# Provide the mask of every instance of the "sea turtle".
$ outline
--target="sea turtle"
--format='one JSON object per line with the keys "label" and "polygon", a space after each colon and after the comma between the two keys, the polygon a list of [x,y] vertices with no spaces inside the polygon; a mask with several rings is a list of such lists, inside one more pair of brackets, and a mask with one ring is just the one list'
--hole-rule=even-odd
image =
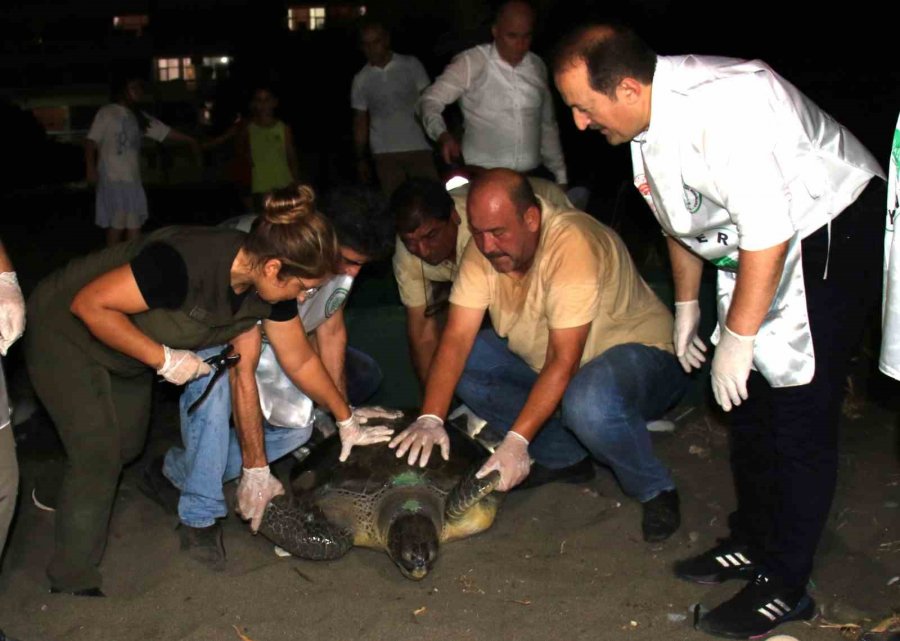
{"label": "sea turtle", "polygon": [[[484,531],[492,525],[504,493],[494,491],[501,479],[496,471],[479,480],[474,475],[489,454],[485,446],[448,424],[451,447],[450,461],[444,461],[436,449],[426,467],[411,466],[385,444],[355,447],[345,464],[339,463],[340,442],[336,434],[321,444],[303,461],[301,470],[293,475],[292,496],[285,495],[272,500],[266,510],[259,532],[294,556],[316,560],[331,560],[341,557],[354,545],[386,551],[407,578],[420,580],[429,572],[437,557],[439,545]],[[408,413],[395,421],[388,422],[398,433],[412,421]]]}

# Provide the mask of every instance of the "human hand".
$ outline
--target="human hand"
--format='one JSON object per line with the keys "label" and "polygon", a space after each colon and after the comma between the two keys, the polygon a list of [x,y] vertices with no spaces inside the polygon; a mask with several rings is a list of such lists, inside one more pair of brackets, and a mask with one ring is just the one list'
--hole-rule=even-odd
{"label": "human hand", "polygon": [[357,445],[363,446],[388,441],[395,430],[382,426],[361,426],[369,420],[359,415],[355,409],[349,418],[342,421],[337,422],[341,443],[341,452],[339,458],[340,462],[346,461],[353,447]]}
{"label": "human hand", "polygon": [[409,450],[408,465],[415,465],[418,458],[420,467],[426,467],[432,450],[435,445],[439,446],[444,460],[449,460],[450,446],[449,437],[443,426],[443,420],[434,415],[426,414],[421,416],[389,443],[390,448],[396,448],[396,455],[399,459]]}
{"label": "human hand", "polygon": [[163,344],[165,357],[163,365],[156,372],[170,383],[181,385],[209,374],[212,370],[211,366],[195,353],[189,350],[173,349]]}
{"label": "human hand", "polygon": [[445,163],[449,165],[454,163],[461,155],[461,149],[459,144],[456,140],[450,133],[446,131],[440,135],[437,141],[438,145],[439,145],[442,157]]}
{"label": "human hand", "polygon": [[494,470],[499,470],[501,477],[497,490],[501,491],[508,491],[522,482],[530,474],[531,460],[528,453],[529,441],[523,436],[510,430],[491,456],[476,474],[479,479],[484,477]]}
{"label": "human hand", "polygon": [[381,406],[365,406],[353,408],[353,412],[359,419],[361,424],[366,424],[370,419],[387,420],[391,420],[399,418],[403,415],[403,411],[387,409]]}
{"label": "human hand", "polygon": [[693,369],[699,369],[705,360],[706,345],[697,335],[699,328],[701,314],[698,300],[675,302],[675,315],[673,339],[676,356],[685,372],[689,373]]}
{"label": "human hand", "polygon": [[266,507],[271,499],[285,493],[283,486],[278,479],[271,475],[269,465],[257,468],[242,468],[242,474],[236,494],[237,502],[236,512],[245,520],[250,520],[251,532],[256,533],[259,528]]}
{"label": "human hand", "polygon": [[712,361],[711,378],[713,391],[716,402],[727,412],[748,398],[747,386],[746,386],[753,360],[753,349],[756,336],[742,336],[732,332],[723,322],[721,335]]}
{"label": "human hand", "polygon": [[23,333],[25,328],[25,302],[17,278],[16,272],[2,272],[0,276],[0,353],[5,357],[9,348]]}

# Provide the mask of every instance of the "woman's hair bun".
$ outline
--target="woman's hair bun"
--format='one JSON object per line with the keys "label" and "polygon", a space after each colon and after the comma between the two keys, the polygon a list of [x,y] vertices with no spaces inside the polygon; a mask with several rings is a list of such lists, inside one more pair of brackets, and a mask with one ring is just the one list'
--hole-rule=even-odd
{"label": "woman's hair bun", "polygon": [[316,211],[316,199],[314,190],[309,185],[295,184],[272,192],[265,197],[263,203],[263,211],[261,218],[267,223],[277,225],[293,223],[300,219],[310,215]]}

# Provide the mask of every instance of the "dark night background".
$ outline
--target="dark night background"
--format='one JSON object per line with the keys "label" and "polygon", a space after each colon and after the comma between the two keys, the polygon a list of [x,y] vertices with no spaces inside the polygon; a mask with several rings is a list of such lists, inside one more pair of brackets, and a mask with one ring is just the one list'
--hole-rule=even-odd
{"label": "dark night background", "polygon": [[[364,2],[316,2],[304,5],[266,0],[131,0],[85,3],[40,0],[6,5],[0,13],[0,131],[6,162],[0,176],[0,232],[17,266],[26,294],[39,278],[70,257],[102,246],[101,232],[93,225],[93,193],[84,183],[82,140],[98,107],[108,101],[108,80],[124,71],[139,71],[148,81],[146,110],[170,124],[201,139],[223,132],[246,105],[251,90],[260,83],[270,85],[280,97],[278,115],[292,126],[303,174],[319,191],[354,179],[349,92],[352,77],[365,62],[356,45],[355,23]],[[684,0],[537,0],[538,20],[532,49],[547,59],[555,42],[569,29],[588,20],[615,20],[631,24],[662,54],[697,53],[764,59],[858,136],[885,166],[900,102],[900,70],[892,57],[897,45],[888,4],[866,0],[837,6],[823,2],[692,2]],[[657,269],[656,280],[667,280],[656,224],[631,185],[628,145],[612,148],[597,133],[578,133],[557,94],[557,114],[572,184],[589,185],[593,194],[587,210],[620,231],[643,271]],[[147,228],[174,223],[215,223],[241,210],[228,181],[231,148],[227,145],[204,155],[202,169],[182,145],[144,144],[145,179],[151,214]],[[366,15],[382,20],[392,32],[394,51],[418,56],[434,78],[455,53],[489,39],[492,5],[488,0],[425,1],[373,0],[365,3]],[[157,59],[188,58],[196,65],[196,80],[161,82],[154,70]],[[325,29],[289,31],[287,21],[289,8],[325,7]],[[148,16],[140,33],[113,28],[114,16]],[[41,126],[63,105],[66,119],[49,133]],[[203,59],[228,56],[228,65],[204,68]],[[368,271],[390,280],[387,267]],[[360,286],[355,299],[367,296]]]}
{"label": "dark night background", "polygon": [[[183,82],[155,83],[149,94],[155,99],[150,109],[170,124],[199,135],[221,132],[242,108],[254,83],[271,83],[281,96],[280,116],[293,126],[308,175],[320,188],[351,177],[349,84],[364,61],[356,46],[353,19],[360,4],[317,2],[330,12],[323,31],[288,31],[286,24],[287,3],[267,1],[140,1],[91,3],[39,2],[6,6],[0,19],[0,92],[4,101],[0,125],[8,159],[15,161],[0,176],[4,188],[78,180],[82,175],[80,148],[60,149],[43,145],[40,127],[27,110],[28,99],[78,87],[102,95],[110,76],[123,69],[137,69],[152,81],[152,59],[164,56],[231,56],[226,77],[208,81],[201,76],[197,87],[185,90]],[[590,18],[619,20],[634,25],[660,53],[700,53],[764,59],[863,139],[876,156],[885,159],[898,106],[898,70],[891,62],[890,3],[861,2],[834,4],[807,2],[691,2],[682,0],[568,1],[536,1],[540,13],[533,49],[546,58],[554,42],[570,28]],[[434,77],[455,52],[489,39],[490,1],[462,0],[456,2],[376,0],[365,4],[368,15],[382,19],[393,32],[394,50],[419,56]],[[577,135],[560,102],[559,116],[572,182],[593,183],[602,191],[614,189],[628,171],[627,149],[610,149],[599,137]],[[149,23],[138,36],[113,29],[113,15],[147,14]],[[85,131],[98,104],[71,106],[70,128]],[[212,102],[211,123],[201,125],[197,116],[204,102]]]}

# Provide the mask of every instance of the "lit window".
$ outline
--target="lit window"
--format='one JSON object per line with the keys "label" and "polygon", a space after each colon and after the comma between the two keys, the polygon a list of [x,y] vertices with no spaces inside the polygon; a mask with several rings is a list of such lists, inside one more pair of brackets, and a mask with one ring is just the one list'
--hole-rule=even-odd
{"label": "lit window", "polygon": [[156,65],[157,77],[159,81],[164,81],[183,80],[189,83],[195,82],[197,77],[196,71],[196,67],[190,57],[181,57],[177,58],[160,58],[156,60]]}
{"label": "lit window", "polygon": [[309,30],[316,30],[323,29],[325,25],[325,7],[314,7],[309,10],[310,17]]}
{"label": "lit window", "polygon": [[141,35],[143,30],[149,23],[149,17],[145,14],[138,14],[134,15],[115,16],[113,19],[113,27],[118,30],[132,32],[139,36]]}
{"label": "lit window", "polygon": [[304,30],[320,30],[325,27],[326,15],[326,7],[296,6],[288,8],[288,26],[291,31]]}
{"label": "lit window", "polygon": [[177,58],[162,58],[157,60],[157,65],[158,79],[161,81],[167,81],[176,80],[181,78],[180,60]]}
{"label": "lit window", "polygon": [[212,79],[217,79],[223,77],[227,77],[227,67],[231,62],[231,58],[228,56],[214,56],[210,57],[202,57],[202,67],[203,67],[209,70],[208,77]]}

